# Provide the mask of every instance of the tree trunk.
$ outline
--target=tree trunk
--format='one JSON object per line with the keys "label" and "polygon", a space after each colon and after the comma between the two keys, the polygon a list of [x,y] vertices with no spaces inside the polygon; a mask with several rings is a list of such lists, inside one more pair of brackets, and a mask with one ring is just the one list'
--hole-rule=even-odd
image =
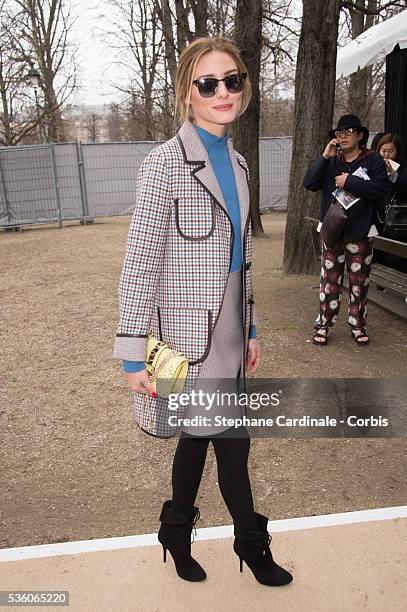
{"label": "tree trunk", "polygon": [[173,136],[173,128],[174,106],[172,100],[170,89],[167,64],[168,63],[164,62],[164,78],[162,90],[163,98],[163,104],[161,116],[162,118],[160,128],[161,126],[161,131],[166,141]]}
{"label": "tree trunk", "polygon": [[[9,146],[14,144],[12,124],[12,115],[9,108],[9,102],[8,89],[6,81],[3,77],[2,70],[1,51],[0,54],[0,94],[2,105],[2,113],[0,119],[0,146]],[[10,104],[11,106],[11,99]]]}
{"label": "tree trunk", "polygon": [[208,24],[207,26],[208,19],[208,4],[207,0],[196,0],[191,2],[191,6],[194,17],[195,25],[195,36],[205,36],[208,31]]}
{"label": "tree trunk", "polygon": [[62,116],[61,106],[57,100],[53,82],[53,75],[48,78],[48,73],[44,79],[44,109],[46,113],[43,123],[45,124],[46,140],[50,142],[62,142],[66,141],[65,131]]}
{"label": "tree trunk", "polygon": [[304,216],[318,216],[318,205],[320,194],[315,195],[302,187],[303,179],[311,163],[321,154],[328,139],[327,134],[332,125],[334,102],[338,27],[340,7],[340,0],[325,0],[323,12],[319,0],[303,0],[303,15],[298,54],[295,84],[294,131],[293,136],[292,159],[289,182],[288,204],[284,251],[284,272],[288,274],[314,274],[318,268],[314,255],[309,224],[305,222]]}
{"label": "tree trunk", "polygon": [[[349,86],[348,104],[349,112],[356,114],[361,119],[362,123],[366,122],[369,110],[367,97],[368,81],[372,71],[372,67],[370,66],[351,74]],[[361,10],[351,10],[352,39],[356,38],[373,25],[373,15],[365,15],[363,11],[366,7],[366,0],[356,0],[356,6]],[[377,0],[368,0],[368,4],[367,8],[371,11],[377,10]]]}
{"label": "tree trunk", "polygon": [[163,0],[161,4],[157,6],[157,11],[160,18],[164,37],[165,58],[171,80],[172,89],[175,91],[175,86],[177,65],[176,52],[173,31],[171,11],[168,0]]}
{"label": "tree trunk", "polygon": [[264,235],[259,210],[259,134],[260,112],[260,98],[259,81],[262,40],[262,0],[237,0],[236,17],[235,42],[241,53],[242,59],[248,69],[253,91],[252,99],[247,109],[237,122],[234,131],[234,138],[237,150],[246,158],[250,173],[250,184],[251,216],[254,236]]}
{"label": "tree trunk", "polygon": [[188,18],[189,12],[188,8],[184,4],[184,0],[175,0],[176,16],[177,49],[179,55],[185,47],[187,42],[192,40],[192,33],[189,26]]}

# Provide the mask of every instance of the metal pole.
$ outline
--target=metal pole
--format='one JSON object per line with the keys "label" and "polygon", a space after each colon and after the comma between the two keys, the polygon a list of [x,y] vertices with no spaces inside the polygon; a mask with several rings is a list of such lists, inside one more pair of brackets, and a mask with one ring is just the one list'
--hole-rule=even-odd
{"label": "metal pole", "polygon": [[59,228],[62,228],[62,213],[60,199],[59,181],[58,180],[57,169],[55,155],[54,143],[50,143],[49,146],[51,154],[55,190],[56,200],[58,212],[58,224]]}
{"label": "metal pole", "polygon": [[76,149],[77,153],[78,167],[80,187],[81,197],[82,215],[82,222],[85,223],[88,215],[88,205],[86,187],[86,182],[84,168],[83,156],[82,151],[82,147],[80,142],[76,141]]}
{"label": "metal pole", "polygon": [[38,101],[37,89],[38,88],[34,87],[35,98],[36,104],[37,117],[38,123],[38,128],[40,141],[41,145],[43,142],[42,135],[41,122],[40,113],[40,109]]}
{"label": "metal pole", "polygon": [[2,185],[2,189],[4,196],[5,208],[7,216],[8,222],[8,224],[10,224],[12,215],[10,210],[8,197],[7,194],[6,184],[5,184],[3,168],[2,163],[2,156],[0,151],[0,176]]}

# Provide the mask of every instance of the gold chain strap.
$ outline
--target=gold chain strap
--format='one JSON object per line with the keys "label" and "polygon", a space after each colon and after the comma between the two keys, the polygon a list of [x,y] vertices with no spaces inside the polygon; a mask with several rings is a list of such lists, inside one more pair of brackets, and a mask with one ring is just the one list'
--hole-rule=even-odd
{"label": "gold chain strap", "polygon": [[148,402],[149,418],[147,428],[147,429],[151,431],[152,429],[153,424],[151,406],[151,397],[147,394],[149,393],[143,393],[142,404],[142,422],[144,423],[147,404]]}

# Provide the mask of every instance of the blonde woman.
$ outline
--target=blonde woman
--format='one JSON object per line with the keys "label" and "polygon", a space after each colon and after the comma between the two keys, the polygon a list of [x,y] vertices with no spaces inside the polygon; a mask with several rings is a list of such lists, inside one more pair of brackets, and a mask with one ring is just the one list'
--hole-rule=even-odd
{"label": "blonde woman", "polygon": [[[121,359],[134,397],[136,423],[153,436],[170,437],[176,434],[178,422],[174,425],[168,401],[154,394],[145,366],[148,331],[184,354],[190,362],[185,389],[195,388],[203,379],[244,380],[246,373],[254,373],[260,365],[261,348],[256,336],[256,318],[252,288],[252,236],[249,205],[248,168],[244,158],[234,150],[226,129],[248,106],[251,96],[251,85],[237,49],[229,40],[219,37],[205,37],[194,40],[182,53],[178,63],[176,86],[176,110],[181,126],[176,136],[153,150],[144,161],[138,175],[136,204],[128,236],[126,254],[119,288],[120,320],[113,355]],[[194,504],[204,467],[208,445],[211,440],[216,454],[220,490],[234,522],[234,550],[240,559],[240,571],[244,560],[261,584],[277,586],[291,582],[293,576],[274,562],[269,546],[271,538],[267,530],[268,518],[255,512],[247,464],[251,438],[245,427],[216,426],[212,422],[196,429],[182,425],[172,467],[172,499],[164,502],[160,517],[161,524],[158,536],[163,548],[165,562],[167,548],[173,557],[178,575],[187,581],[202,581],[207,573],[191,555],[191,533],[201,513]],[[185,415],[179,408],[176,414],[181,422]],[[151,410],[145,410],[147,398]]]}

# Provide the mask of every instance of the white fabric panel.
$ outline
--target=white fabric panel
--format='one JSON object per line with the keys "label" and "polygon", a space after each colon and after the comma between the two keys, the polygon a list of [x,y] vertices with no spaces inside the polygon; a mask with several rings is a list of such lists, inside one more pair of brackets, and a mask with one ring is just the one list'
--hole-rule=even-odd
{"label": "white fabric panel", "polygon": [[402,49],[407,47],[407,9],[392,17],[370,28],[365,32],[345,46],[338,49],[337,58],[336,78],[344,77],[349,75],[358,70],[375,63],[383,59],[392,52],[397,43]]}

